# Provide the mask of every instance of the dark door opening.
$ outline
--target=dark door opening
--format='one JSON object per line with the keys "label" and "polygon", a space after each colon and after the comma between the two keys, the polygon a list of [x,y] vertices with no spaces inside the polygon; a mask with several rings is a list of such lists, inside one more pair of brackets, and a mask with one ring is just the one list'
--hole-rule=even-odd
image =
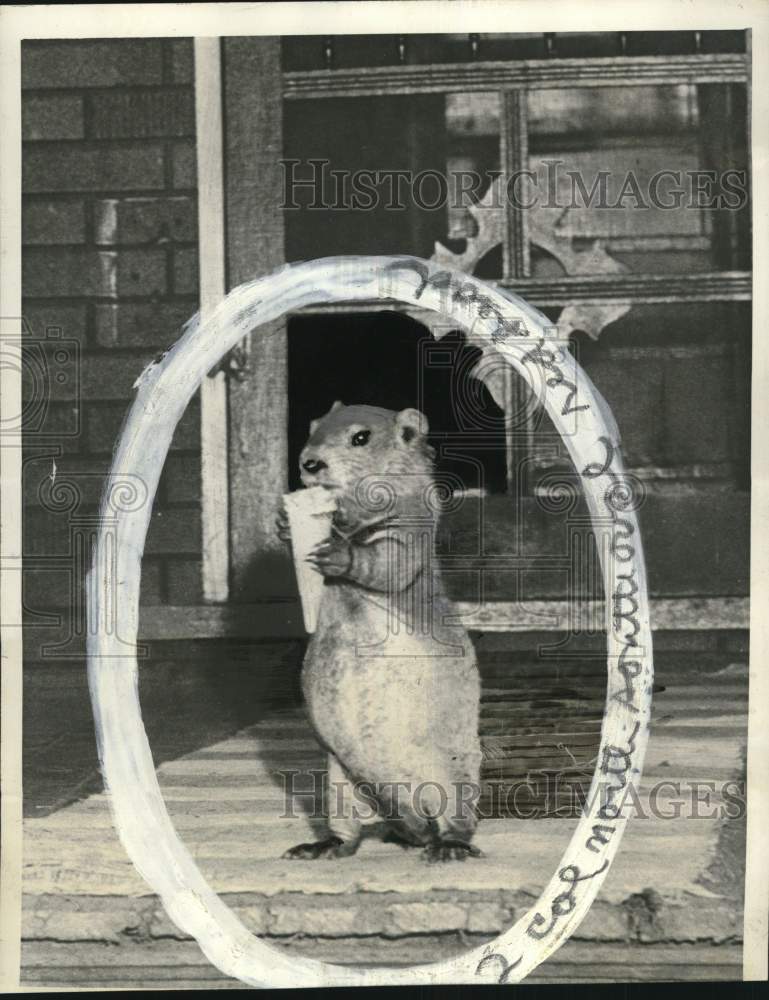
{"label": "dark door opening", "polygon": [[504,492],[506,472],[504,415],[483,383],[471,375],[481,351],[466,344],[462,331],[451,331],[438,342],[421,323],[397,312],[345,314],[319,314],[292,317],[288,323],[289,360],[289,485],[292,490],[299,487],[298,457],[308,435],[310,421],[326,413],[337,399],[346,404],[368,404],[396,410],[414,406],[427,416],[430,426],[430,443],[437,449],[436,473],[456,489]]}

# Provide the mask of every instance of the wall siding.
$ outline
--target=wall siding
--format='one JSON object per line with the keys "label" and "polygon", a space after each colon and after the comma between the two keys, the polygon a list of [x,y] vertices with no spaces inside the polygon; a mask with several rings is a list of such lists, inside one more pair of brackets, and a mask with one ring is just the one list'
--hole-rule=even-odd
{"label": "wall siding", "polygon": [[[198,308],[196,171],[195,167],[192,39],[31,41],[22,46],[23,188],[23,307],[29,375],[25,387],[31,416],[26,425],[24,480],[24,552],[35,556],[24,572],[25,617],[29,623],[81,603],[84,560],[78,549],[86,534],[79,520],[94,515],[114,444],[132,396],[132,384],[145,365],[175,339],[180,327]],[[143,567],[142,604],[194,603],[200,599],[199,408],[195,399],[179,426],[155,504]],[[51,629],[51,641],[60,641],[61,629]],[[42,651],[28,648],[27,658],[38,658]]]}

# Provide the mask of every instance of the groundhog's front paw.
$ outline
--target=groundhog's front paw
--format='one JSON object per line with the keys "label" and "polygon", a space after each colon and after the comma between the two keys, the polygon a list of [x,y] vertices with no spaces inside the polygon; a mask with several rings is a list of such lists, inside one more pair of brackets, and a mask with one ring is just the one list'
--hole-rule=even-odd
{"label": "groundhog's front paw", "polygon": [[307,561],[314,565],[323,576],[332,577],[340,577],[348,574],[352,566],[353,557],[351,544],[343,538],[335,537],[326,540],[318,545],[308,554]]}
{"label": "groundhog's front paw", "polygon": [[453,861],[463,861],[468,857],[483,857],[483,853],[475,846],[465,842],[445,840],[435,843],[428,844],[424,849],[422,857],[428,864],[432,864]]}
{"label": "groundhog's front paw", "polygon": [[298,860],[312,860],[321,858],[330,859],[342,858],[354,854],[358,845],[355,841],[345,841],[335,836],[331,836],[319,842],[303,843],[289,849],[281,856],[285,859]]}
{"label": "groundhog's front paw", "polygon": [[291,541],[291,537],[290,526],[288,516],[284,508],[280,508],[275,521],[276,532],[280,540],[287,543]]}

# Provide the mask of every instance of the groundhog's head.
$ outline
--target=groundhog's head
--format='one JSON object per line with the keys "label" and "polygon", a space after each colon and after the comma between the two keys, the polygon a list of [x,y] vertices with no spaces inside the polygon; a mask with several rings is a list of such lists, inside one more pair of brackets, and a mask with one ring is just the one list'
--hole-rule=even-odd
{"label": "groundhog's head", "polygon": [[365,490],[374,480],[393,477],[392,484],[398,493],[411,493],[423,488],[425,477],[431,476],[434,450],[427,442],[428,421],[417,409],[405,409],[399,412],[366,405],[345,406],[337,401],[326,415],[311,422],[310,437],[300,455],[301,482],[306,486],[322,485],[340,496],[352,496],[356,491]]}

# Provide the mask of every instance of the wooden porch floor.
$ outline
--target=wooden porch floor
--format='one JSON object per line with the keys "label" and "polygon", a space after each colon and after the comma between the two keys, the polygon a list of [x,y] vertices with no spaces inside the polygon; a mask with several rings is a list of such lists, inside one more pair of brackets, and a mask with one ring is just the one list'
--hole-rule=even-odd
{"label": "wooden porch floor", "polygon": [[[477,840],[487,857],[460,865],[426,866],[416,853],[369,838],[354,858],[319,863],[282,861],[279,855],[293,843],[313,837],[312,823],[298,805],[290,819],[277,771],[295,767],[300,774],[324,764],[300,707],[277,707],[256,724],[158,767],[159,779],[174,823],[207,879],[252,930],[279,947],[331,961],[366,964],[418,963],[487,941],[512,923],[531,903],[553,871],[576,822],[560,796],[545,819],[491,818],[481,821]],[[593,908],[573,938],[533,975],[532,981],[741,979],[742,888],[744,821],[691,813],[693,782],[702,783],[715,807],[727,805],[722,784],[743,775],[748,676],[743,665],[724,663],[708,672],[663,668],[644,778],[642,802],[659,781],[684,782],[682,794],[664,788],[657,806],[674,814],[673,800],[685,800],[679,818],[639,817],[630,822],[618,857]],[[113,830],[106,797],[101,792],[44,817],[26,819],[24,839],[23,984],[28,985],[233,987],[170,922],[128,860]],[[604,692],[600,677],[573,677],[535,665],[538,675],[494,669],[493,657],[485,665],[482,735],[487,751],[485,779],[510,783],[545,767],[559,767],[576,782],[592,769]]]}

